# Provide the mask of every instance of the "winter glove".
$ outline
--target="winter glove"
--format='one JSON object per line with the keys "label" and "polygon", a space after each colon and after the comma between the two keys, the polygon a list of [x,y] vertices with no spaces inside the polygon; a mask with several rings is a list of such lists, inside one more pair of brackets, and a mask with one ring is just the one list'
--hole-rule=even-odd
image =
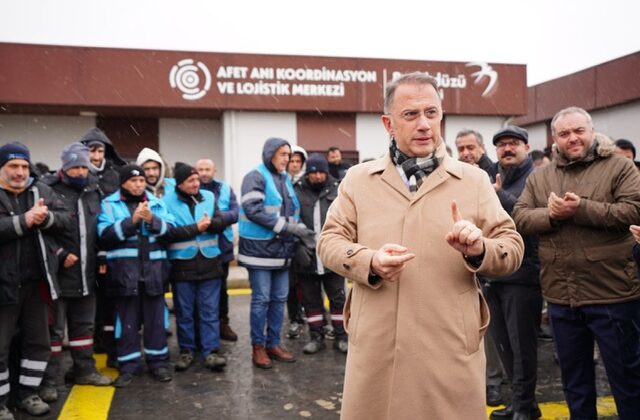
{"label": "winter glove", "polygon": [[315,231],[308,229],[303,223],[291,224],[293,223],[288,223],[285,229],[287,233],[291,234],[298,237],[303,242],[304,246],[310,249],[314,249],[316,245],[315,235]]}
{"label": "winter glove", "polygon": [[312,255],[315,255],[314,251],[301,244],[296,247],[296,250],[294,258],[296,266],[302,269],[306,269],[309,268],[312,262]]}

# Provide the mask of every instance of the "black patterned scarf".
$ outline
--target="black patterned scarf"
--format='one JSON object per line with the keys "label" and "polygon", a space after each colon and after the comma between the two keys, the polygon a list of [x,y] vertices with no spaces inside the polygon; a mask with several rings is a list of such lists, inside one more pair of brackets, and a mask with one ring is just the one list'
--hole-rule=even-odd
{"label": "black patterned scarf", "polygon": [[412,193],[417,191],[426,177],[432,173],[438,166],[439,162],[435,155],[435,151],[429,156],[422,158],[408,156],[398,149],[395,139],[393,137],[389,148],[392,161],[401,167],[409,183],[409,188]]}

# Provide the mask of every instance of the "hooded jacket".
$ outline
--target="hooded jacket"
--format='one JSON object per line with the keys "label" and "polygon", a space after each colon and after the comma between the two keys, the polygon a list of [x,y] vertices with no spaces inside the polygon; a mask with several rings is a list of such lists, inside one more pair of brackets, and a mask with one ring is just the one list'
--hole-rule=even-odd
{"label": "hooded jacket", "polygon": [[[290,263],[295,251],[295,237],[286,232],[287,223],[297,223],[299,216],[299,203],[294,191],[291,181],[286,171],[277,172],[271,161],[276,151],[281,147],[290,144],[285,140],[278,138],[269,138],[264,145],[262,155],[263,163],[244,177],[241,188],[240,233],[238,262],[243,266],[250,268],[263,269],[280,269],[289,267]],[[266,203],[281,200],[278,216],[274,214]],[[248,231],[260,231],[261,235],[250,235]],[[265,178],[265,174],[271,178]]]}
{"label": "hooded jacket", "polygon": [[[59,267],[58,276],[62,297],[78,297],[90,295],[95,291],[97,264],[98,243],[97,238],[97,218],[100,211],[100,197],[97,178],[90,172],[87,184],[81,191],[63,182],[61,173],[44,177],[43,182],[51,187],[69,213],[71,220],[69,227],[57,235],[56,240],[60,248],[58,252]],[[80,259],[72,266],[66,269],[63,265],[64,261],[71,252]]]}
{"label": "hooded jacket", "polygon": [[[640,224],[640,176],[631,160],[615,155],[613,145],[596,140],[584,158],[577,161],[569,161],[556,150],[552,163],[532,173],[527,180],[525,188],[515,205],[513,217],[521,234],[539,234],[539,255],[541,263],[541,284],[544,296],[549,302],[576,307],[583,305],[617,303],[640,299],[640,285],[632,252],[634,241],[628,229],[630,224]],[[570,220],[552,221],[549,217],[547,201],[551,191],[561,196],[566,192],[572,192],[580,196],[580,204],[576,213]]]}
{"label": "hooded jacket", "polygon": [[116,191],[119,187],[119,177],[115,168],[126,164],[126,161],[119,156],[112,143],[103,131],[98,128],[92,128],[81,138],[80,142],[87,146],[93,142],[98,141],[105,145],[105,158],[100,168],[91,165],[90,169],[99,178],[99,188],[103,197]]}
{"label": "hooded jacket", "polygon": [[138,155],[136,160],[136,164],[142,167],[147,161],[152,161],[158,163],[160,167],[160,174],[157,182],[154,186],[147,182],[147,190],[151,192],[155,197],[162,198],[168,191],[166,190],[175,188],[175,183],[171,180],[165,178],[166,170],[165,163],[159,153],[149,148],[143,148]]}
{"label": "hooded jacket", "polygon": [[297,145],[293,145],[292,147],[291,145],[291,154],[298,153],[302,155],[303,157],[303,163],[301,167],[300,171],[292,176],[292,183],[294,184],[298,182],[304,175],[306,170],[306,162],[308,158],[308,155],[305,149]]}

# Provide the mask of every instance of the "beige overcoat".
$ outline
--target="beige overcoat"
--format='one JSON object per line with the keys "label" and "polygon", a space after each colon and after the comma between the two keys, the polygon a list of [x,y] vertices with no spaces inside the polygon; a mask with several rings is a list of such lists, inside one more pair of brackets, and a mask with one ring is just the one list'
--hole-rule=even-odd
{"label": "beige overcoat", "polygon": [[[341,417],[349,420],[414,419],[486,419],[485,396],[485,360],[482,339],[489,322],[489,311],[475,279],[474,271],[494,277],[510,274],[519,267],[523,254],[523,243],[509,215],[503,210],[485,172],[473,166],[453,160],[447,155],[442,144],[437,151],[443,162],[425,181],[417,193],[412,196],[389,156],[351,168],[339,187],[339,196],[331,207],[318,244],[319,255],[326,267],[354,281],[345,309],[345,322],[349,332],[349,342]],[[449,246],[444,237],[453,226],[451,200],[456,200],[463,218],[472,221],[484,232],[486,252],[481,266],[476,270],[466,263],[462,254]],[[398,282],[384,281],[373,287],[368,282],[371,260],[375,251],[386,243],[402,244],[417,255],[407,266]]]}

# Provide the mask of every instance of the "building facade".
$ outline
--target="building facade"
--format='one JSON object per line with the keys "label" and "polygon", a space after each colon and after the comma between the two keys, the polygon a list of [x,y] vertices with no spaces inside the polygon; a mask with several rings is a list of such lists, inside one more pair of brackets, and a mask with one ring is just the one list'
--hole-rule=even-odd
{"label": "building facade", "polygon": [[0,144],[17,139],[31,147],[34,161],[41,161],[56,169],[59,165],[59,152],[65,144],[79,139],[84,132],[95,126],[104,130],[124,157],[133,160],[140,149],[146,147],[157,149],[170,164],[180,161],[191,163],[202,157],[212,158],[217,164],[220,175],[238,189],[244,174],[259,162],[262,144],[267,137],[279,136],[310,151],[324,151],[330,146],[339,146],[351,161],[380,156],[387,150],[389,139],[380,121],[385,83],[397,74],[414,71],[426,72],[439,79],[445,114],[443,129],[446,140],[452,147],[455,134],[463,128],[474,128],[489,138],[512,117],[527,114],[526,66],[522,65],[475,62],[449,62],[188,52],[95,48],[0,43]]}

